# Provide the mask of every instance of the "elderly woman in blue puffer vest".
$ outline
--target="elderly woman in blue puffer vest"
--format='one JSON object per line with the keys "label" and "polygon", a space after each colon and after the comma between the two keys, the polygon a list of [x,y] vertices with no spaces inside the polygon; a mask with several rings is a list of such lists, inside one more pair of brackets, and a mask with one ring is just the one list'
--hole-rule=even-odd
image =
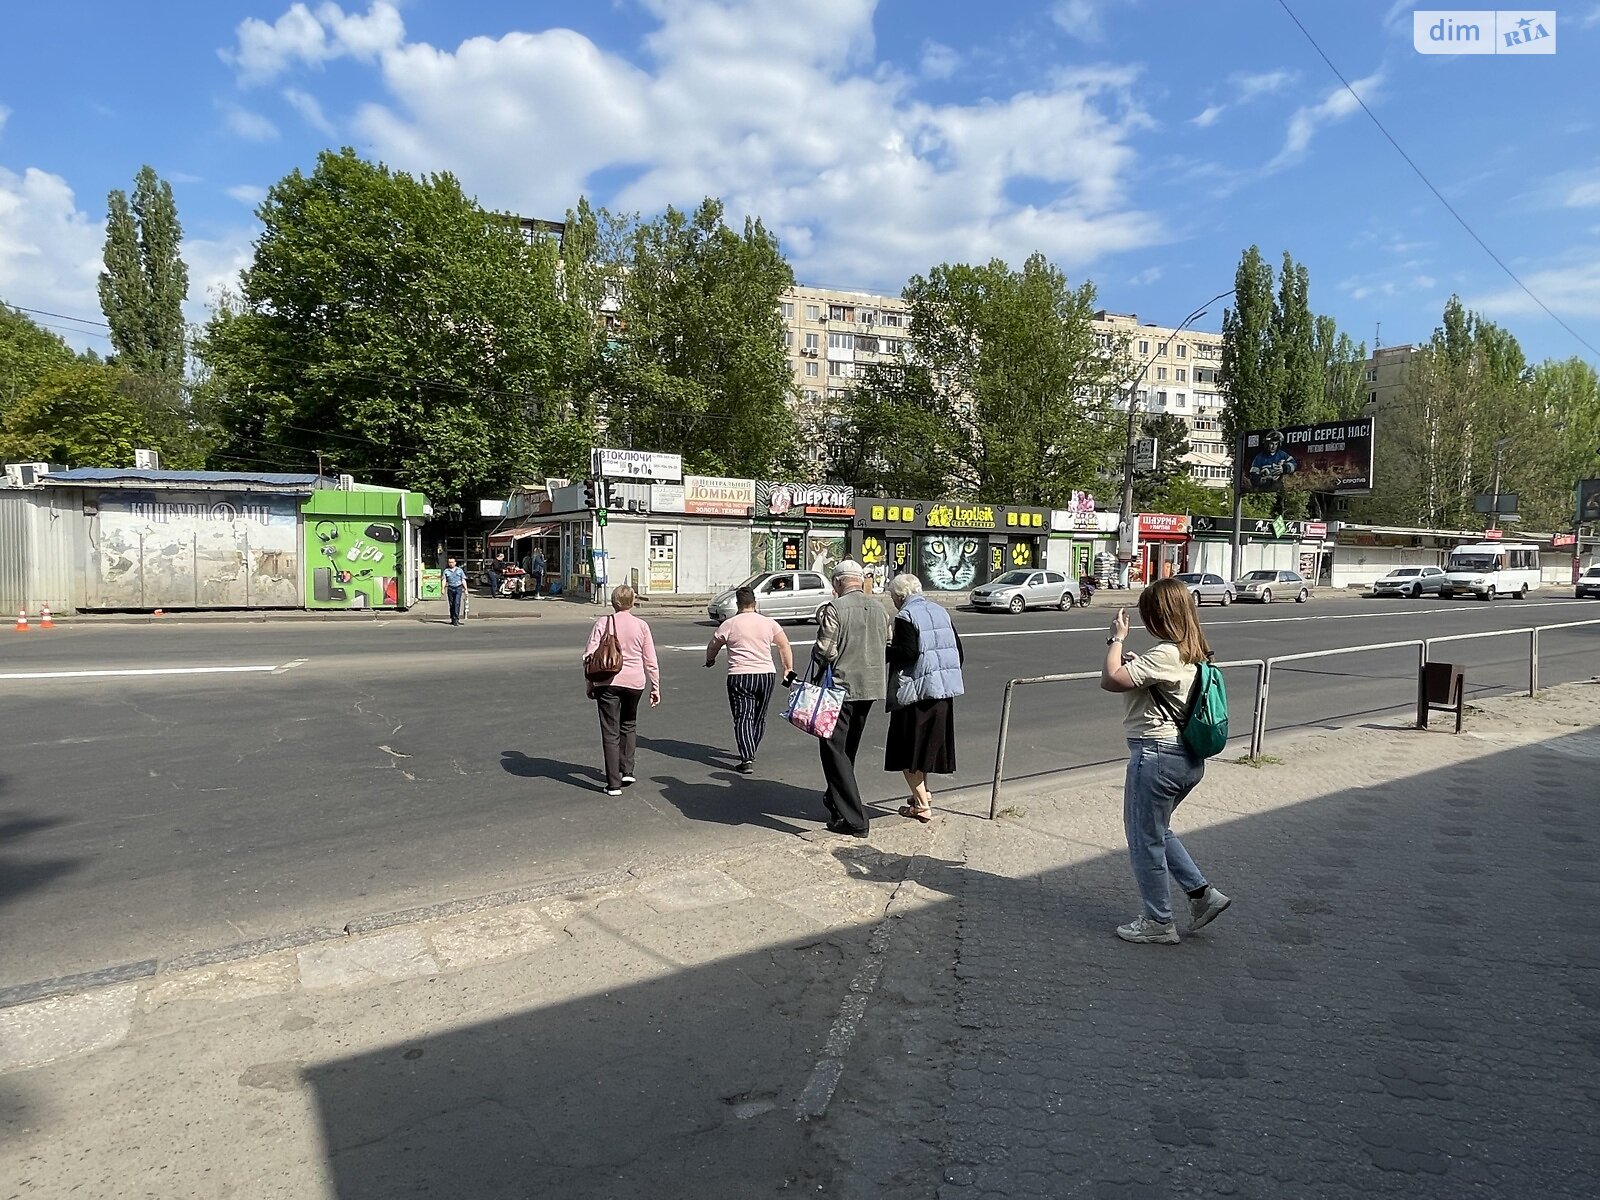
{"label": "elderly woman in blue puffer vest", "polygon": [[893,623],[887,657],[890,670],[888,706],[891,715],[886,747],[885,770],[900,770],[911,790],[910,803],[899,807],[899,814],[926,824],[932,816],[932,797],[927,785],[928,774],[953,774],[956,769],[953,700],[964,693],[962,670],[964,651],[947,610],[923,596],[921,581],[912,574],[899,574],[890,581],[887,591],[899,613]]}

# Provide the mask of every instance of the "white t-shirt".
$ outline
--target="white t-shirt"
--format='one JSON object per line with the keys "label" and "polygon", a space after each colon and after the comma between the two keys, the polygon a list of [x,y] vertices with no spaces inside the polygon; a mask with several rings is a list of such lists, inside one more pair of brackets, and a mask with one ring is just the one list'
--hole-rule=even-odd
{"label": "white t-shirt", "polygon": [[1197,671],[1197,665],[1183,662],[1178,647],[1171,642],[1161,642],[1150,650],[1126,663],[1124,668],[1137,687],[1123,694],[1125,706],[1124,731],[1128,738],[1178,739],[1179,735],[1175,722],[1152,700],[1152,691],[1158,687],[1179,713],[1184,711]]}

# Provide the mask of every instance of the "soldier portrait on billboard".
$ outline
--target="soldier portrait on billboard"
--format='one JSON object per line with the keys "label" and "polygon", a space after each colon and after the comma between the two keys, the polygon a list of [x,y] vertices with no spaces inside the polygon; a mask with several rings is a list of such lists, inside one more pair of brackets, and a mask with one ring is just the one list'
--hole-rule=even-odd
{"label": "soldier portrait on billboard", "polygon": [[1251,461],[1248,471],[1249,490],[1259,492],[1277,492],[1283,490],[1284,477],[1295,473],[1298,468],[1297,460],[1283,448],[1283,434],[1276,429],[1265,434],[1262,448]]}

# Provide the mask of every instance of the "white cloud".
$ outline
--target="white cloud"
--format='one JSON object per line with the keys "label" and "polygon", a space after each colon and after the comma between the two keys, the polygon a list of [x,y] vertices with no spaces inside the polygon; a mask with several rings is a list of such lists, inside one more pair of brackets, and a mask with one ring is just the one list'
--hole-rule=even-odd
{"label": "white cloud", "polygon": [[950,78],[960,66],[961,60],[960,55],[951,47],[933,41],[929,41],[924,44],[919,65],[921,74],[926,78],[934,80],[944,80]]}
{"label": "white cloud", "polygon": [[1563,203],[1566,207],[1591,207],[1600,206],[1600,177],[1574,183],[1564,196]]}
{"label": "white cloud", "polygon": [[4,106],[0,106],[0,135],[3,135],[6,123],[11,113],[10,109]]}
{"label": "white cloud", "polygon": [[1190,119],[1190,123],[1202,128],[1207,128],[1214,124],[1225,110],[1227,106],[1214,104],[1209,106],[1196,116]]}
{"label": "white cloud", "polygon": [[260,114],[235,106],[229,105],[224,110],[224,121],[227,128],[237,136],[247,141],[264,142],[277,140],[280,136],[277,128],[271,120]]}
{"label": "white cloud", "polygon": [[1423,290],[1430,290],[1437,286],[1437,281],[1434,277],[1423,274],[1416,276],[1413,280],[1414,287]]}
{"label": "white cloud", "polygon": [[397,8],[387,0],[374,0],[365,16],[347,14],[335,3],[324,3],[313,13],[305,3],[295,2],[276,22],[270,25],[258,18],[247,18],[236,28],[237,48],[220,52],[223,59],[236,67],[242,84],[250,85],[268,82],[297,65],[319,66],[328,61],[346,56],[369,62],[402,42],[405,29]]}
{"label": "white cloud", "polygon": [[1299,161],[1304,155],[1317,131],[1360,111],[1358,96],[1369,105],[1376,101],[1384,77],[1381,70],[1353,82],[1348,89],[1342,85],[1331,90],[1318,104],[1299,108],[1290,119],[1283,147],[1266,168],[1270,171],[1280,169]]}
{"label": "white cloud", "polygon": [[923,103],[912,95],[913,80],[875,60],[872,27],[876,0],[818,0],[801,7],[784,0],[643,0],[661,24],[645,38],[642,66],[605,51],[578,33],[562,29],[471,38],[452,49],[401,41],[376,57],[388,96],[357,111],[353,129],[390,165],[413,171],[451,170],[488,205],[546,217],[561,214],[600,172],[623,181],[600,201],[649,213],[719,195],[734,215],[758,214],[779,234],[802,279],[898,289],[908,274],[946,259],[1020,258],[1037,248],[1069,268],[1164,238],[1159,220],[1129,204],[1126,185],[1137,159],[1129,140],[1152,123],[1136,102],[1136,69],[1099,67],[1060,71],[1042,87],[966,105]]}
{"label": "white cloud", "polygon": [[337,136],[337,131],[325,115],[318,100],[308,93],[298,89],[288,88],[282,94],[285,101],[314,129],[326,136],[332,138]]}
{"label": "white cloud", "polygon": [[181,249],[189,274],[189,296],[184,306],[186,320],[196,324],[205,322],[222,292],[238,292],[240,275],[253,262],[255,230],[237,227],[214,238],[185,238]]}
{"label": "white cloud", "polygon": [[[96,287],[102,259],[103,226],[78,209],[71,187],[59,176],[31,167],[19,175],[0,166],[0,299],[11,304],[99,320],[99,305]],[[92,344],[104,351],[104,340],[66,335],[78,349]]]}
{"label": "white cloud", "polygon": [[1596,4],[1584,15],[1575,18],[1577,28],[1584,30],[1600,27],[1600,4]]}
{"label": "white cloud", "polygon": [[1050,10],[1051,19],[1064,32],[1087,43],[1096,43],[1104,40],[1106,33],[1103,20],[1104,11],[1112,7],[1131,4],[1135,0],[1054,0]]}
{"label": "white cloud", "polygon": [[1152,266],[1138,273],[1128,281],[1131,286],[1145,286],[1157,282],[1162,276],[1162,268],[1158,266]]}
{"label": "white cloud", "polygon": [[265,197],[266,191],[261,186],[244,184],[232,186],[225,189],[225,194],[236,201],[253,207],[259,204]]}
{"label": "white cloud", "polygon": [[1248,102],[1262,96],[1280,92],[1298,79],[1298,73],[1283,68],[1264,72],[1236,72],[1230,75],[1227,82],[1234,90],[1236,100],[1241,103]]}
{"label": "white cloud", "polygon": [[[1600,257],[1591,257],[1586,261],[1522,274],[1523,283],[1553,311],[1562,317],[1593,318],[1600,317]],[[1500,291],[1472,298],[1466,302],[1469,307],[1496,319],[1516,315],[1543,315],[1543,310],[1527,293],[1513,284]]]}

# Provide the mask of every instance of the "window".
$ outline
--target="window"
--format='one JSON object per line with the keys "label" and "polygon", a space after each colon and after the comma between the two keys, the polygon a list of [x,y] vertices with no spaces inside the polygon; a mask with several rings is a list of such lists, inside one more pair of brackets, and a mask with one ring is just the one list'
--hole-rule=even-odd
{"label": "window", "polygon": [[1177,357],[1182,358],[1187,358],[1187,345],[1180,343],[1177,348]]}
{"label": "window", "polygon": [[880,349],[880,340],[876,337],[865,335],[857,335],[855,341],[855,349],[859,352],[876,354]]}
{"label": "window", "polygon": [[1165,381],[1167,378],[1167,367],[1158,367],[1156,370],[1156,377],[1157,381]]}
{"label": "window", "polygon": [[812,332],[804,333],[804,349],[814,351],[819,348],[819,334]]}
{"label": "window", "polygon": [[1217,370],[1209,368],[1200,368],[1196,367],[1193,373],[1195,383],[1215,383],[1217,378]]}
{"label": "window", "polygon": [[786,329],[783,332],[784,344],[787,349],[792,349],[794,344],[794,334],[792,330]]}
{"label": "window", "polygon": [[1149,354],[1149,342],[1146,340],[1140,340],[1138,344],[1138,352],[1141,356]]}
{"label": "window", "polygon": [[1147,402],[1149,397],[1148,391],[1144,389],[1140,389],[1137,393],[1137,401],[1142,404]]}
{"label": "window", "polygon": [[1367,382],[1372,383],[1376,383],[1378,379],[1378,371],[1374,366],[1367,369],[1365,377]]}
{"label": "window", "polygon": [[902,314],[890,312],[882,314],[881,319],[881,323],[886,326],[896,328],[902,327]]}
{"label": "window", "polygon": [[1378,393],[1375,391],[1369,391],[1368,400],[1368,404],[1376,404],[1378,397]]}
{"label": "window", "polygon": [[849,350],[854,348],[855,335],[847,333],[837,333],[829,332],[828,337],[828,345],[830,349],[842,349]]}
{"label": "window", "polygon": [[812,388],[808,388],[803,391],[803,398],[809,402],[818,402],[821,398],[821,393],[816,389]]}
{"label": "window", "polygon": [[828,376],[846,378],[853,377],[855,364],[847,361],[828,361]]}
{"label": "window", "polygon": [[816,361],[808,360],[805,364],[805,375],[808,377],[817,377],[819,374],[819,365]]}
{"label": "window", "polygon": [[793,320],[794,316],[795,307],[792,302],[780,302],[780,312],[783,319],[787,321]]}
{"label": "window", "polygon": [[808,573],[800,575],[800,586],[802,590],[817,591],[825,590],[826,586],[821,576],[822,575]]}
{"label": "window", "polygon": [[827,396],[829,400],[842,400],[846,394],[846,389],[839,387],[829,387],[827,390]]}
{"label": "window", "polygon": [[829,305],[829,320],[850,320],[850,311],[846,306],[840,305]]}
{"label": "window", "polygon": [[1194,429],[1201,431],[1216,431],[1220,430],[1220,424],[1218,419],[1202,417],[1194,419]]}
{"label": "window", "polygon": [[1157,357],[1165,357],[1167,354],[1167,344],[1165,342],[1157,348]]}
{"label": "window", "polygon": [[814,322],[821,320],[821,314],[819,305],[809,304],[806,307],[806,319]]}
{"label": "window", "polygon": [[860,324],[869,325],[873,325],[877,319],[877,315],[873,310],[865,309],[857,311],[857,319]]}
{"label": "window", "polygon": [[1157,404],[1165,406],[1167,399],[1167,391],[1158,391],[1155,393]]}
{"label": "window", "polygon": [[1185,382],[1187,378],[1187,371],[1183,368],[1177,368],[1175,371],[1175,378],[1177,382]]}
{"label": "window", "polygon": [[1186,393],[1180,392],[1174,393],[1174,406],[1181,409],[1186,407]]}

